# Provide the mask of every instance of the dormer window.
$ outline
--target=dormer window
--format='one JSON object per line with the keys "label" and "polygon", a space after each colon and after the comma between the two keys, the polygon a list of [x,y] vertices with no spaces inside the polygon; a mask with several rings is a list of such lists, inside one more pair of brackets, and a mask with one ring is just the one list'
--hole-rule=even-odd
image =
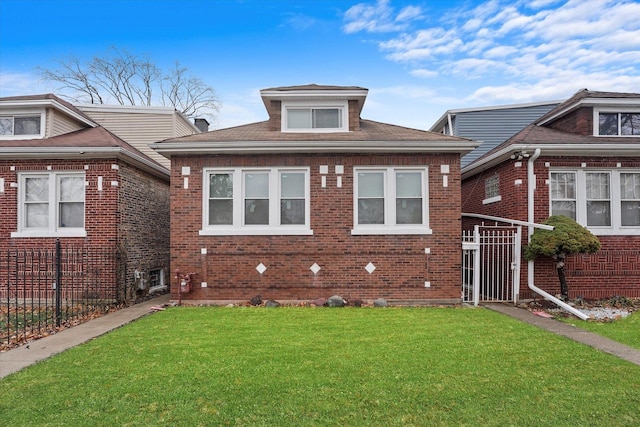
{"label": "dormer window", "polygon": [[42,114],[16,114],[12,115],[0,114],[0,138],[7,139],[12,139],[30,137],[40,137],[43,135],[42,128]]}
{"label": "dormer window", "polygon": [[640,112],[608,112],[600,111],[598,114],[597,121],[598,129],[595,135],[606,136],[640,136]]}
{"label": "dormer window", "polygon": [[344,132],[348,131],[348,123],[347,114],[348,110],[347,103],[336,103],[313,105],[306,103],[283,103],[282,110],[282,132]]}

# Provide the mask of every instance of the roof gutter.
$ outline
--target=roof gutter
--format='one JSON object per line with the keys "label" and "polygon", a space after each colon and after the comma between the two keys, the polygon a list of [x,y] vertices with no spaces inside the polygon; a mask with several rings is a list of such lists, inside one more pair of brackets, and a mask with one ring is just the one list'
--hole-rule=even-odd
{"label": "roof gutter", "polygon": [[168,178],[171,172],[161,165],[151,161],[133,152],[124,149],[120,147],[79,147],[4,147],[0,153],[0,158],[17,159],[80,159],[103,158],[117,158],[122,159],[132,164],[157,176],[164,178]]}
{"label": "roof gutter", "polygon": [[461,171],[462,179],[466,179],[501,163],[508,158],[516,151],[526,151],[530,152],[538,148],[545,151],[545,155],[568,156],[575,156],[577,152],[592,155],[606,157],[617,157],[627,155],[636,156],[640,150],[640,144],[634,143],[621,143],[619,144],[606,144],[595,147],[593,144],[513,144],[475,162],[463,167]]}
{"label": "roof gutter", "polygon": [[252,154],[275,153],[351,153],[366,152],[391,153],[440,152],[465,154],[477,147],[479,143],[473,142],[427,141],[303,141],[226,141],[222,142],[171,143],[167,142],[150,144],[149,146],[157,152],[167,157],[174,155],[213,154]]}

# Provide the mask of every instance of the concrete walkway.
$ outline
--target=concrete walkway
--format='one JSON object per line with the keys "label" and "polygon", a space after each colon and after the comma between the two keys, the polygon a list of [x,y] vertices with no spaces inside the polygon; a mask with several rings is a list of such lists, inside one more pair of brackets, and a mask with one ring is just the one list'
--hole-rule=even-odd
{"label": "concrete walkway", "polygon": [[640,350],[631,347],[602,336],[559,321],[552,318],[546,318],[538,316],[527,310],[506,303],[502,304],[497,303],[495,304],[485,304],[486,308],[496,311],[537,327],[587,345],[640,366]]}
{"label": "concrete walkway", "polygon": [[26,367],[41,361],[72,347],[79,345],[133,321],[152,312],[152,307],[160,306],[169,302],[169,295],[165,294],[138,304],[112,312],[82,324],[64,330],[57,333],[10,350],[0,354],[0,378],[3,378]]}

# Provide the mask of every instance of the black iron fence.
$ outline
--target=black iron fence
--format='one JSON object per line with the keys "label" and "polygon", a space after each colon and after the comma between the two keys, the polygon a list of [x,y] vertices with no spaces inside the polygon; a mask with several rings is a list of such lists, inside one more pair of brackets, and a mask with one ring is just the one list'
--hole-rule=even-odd
{"label": "black iron fence", "polygon": [[119,304],[118,296],[123,292],[118,292],[118,268],[117,251],[113,248],[82,246],[63,247],[58,240],[54,248],[5,249],[0,252],[0,349],[47,335],[57,330],[77,324],[101,314]]}

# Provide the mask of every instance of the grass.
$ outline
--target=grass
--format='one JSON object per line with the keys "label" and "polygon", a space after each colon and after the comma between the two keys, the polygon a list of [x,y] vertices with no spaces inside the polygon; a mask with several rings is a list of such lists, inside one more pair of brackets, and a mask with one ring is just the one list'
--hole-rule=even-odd
{"label": "grass", "polygon": [[640,311],[636,311],[627,317],[611,322],[598,322],[590,321],[586,322],[573,318],[561,319],[582,329],[596,333],[640,350]]}
{"label": "grass", "polygon": [[10,376],[0,381],[0,425],[101,426],[198,425],[267,426],[435,426],[439,425],[482,426],[625,426],[640,425],[640,367],[488,310],[454,308],[346,309],[175,307],[148,317]]}

